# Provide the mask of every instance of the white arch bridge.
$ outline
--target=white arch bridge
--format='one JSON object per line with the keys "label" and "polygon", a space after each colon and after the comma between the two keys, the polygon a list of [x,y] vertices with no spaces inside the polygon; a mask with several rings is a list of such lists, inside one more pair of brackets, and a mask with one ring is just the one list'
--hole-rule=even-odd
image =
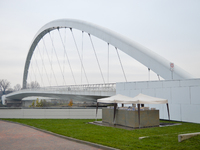
{"label": "white arch bridge", "polygon": [[8,94],[5,98],[12,101],[20,101],[24,98],[33,96],[44,97],[49,97],[57,99],[65,99],[69,100],[72,99],[78,101],[85,101],[94,102],[98,99],[104,97],[115,95],[116,91],[116,87],[115,83],[110,83],[108,84],[98,84],[80,85],[76,85],[62,86],[50,87],[46,87],[31,89],[23,89],[19,91]]}
{"label": "white arch bridge", "polygon": [[[33,53],[37,45],[44,36],[54,30],[62,28],[76,29],[94,36],[112,45],[117,49],[122,51],[145,66],[150,70],[151,70],[164,79],[170,80],[183,79],[187,79],[192,78],[192,76],[177,66],[170,66],[171,62],[162,57],[141,45],[108,29],[99,26],[88,22],[78,20],[68,19],[59,19],[61,20],[56,20],[48,23],[41,28],[37,33],[34,38],[29,49],[25,64],[23,78],[23,90],[19,91],[6,95],[4,99],[19,100],[25,97],[30,96],[39,96],[56,97],[61,98],[66,96],[70,98],[75,97],[78,99],[84,98],[88,100],[96,100],[97,98],[109,96],[116,94],[115,84],[107,84],[104,82],[103,84],[81,85],[68,86],[58,87],[53,87],[34,89],[26,89],[27,84],[27,80],[29,69],[30,64]],[[83,67],[83,63],[80,58],[82,69]]]}

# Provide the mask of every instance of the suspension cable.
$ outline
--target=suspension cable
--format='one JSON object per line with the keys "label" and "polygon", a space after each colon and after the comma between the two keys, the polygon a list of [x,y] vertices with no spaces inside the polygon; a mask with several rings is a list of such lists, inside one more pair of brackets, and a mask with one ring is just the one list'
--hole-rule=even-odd
{"label": "suspension cable", "polygon": [[[63,54],[63,73],[65,75],[65,49]],[[66,46],[66,27],[65,27],[64,40],[63,40],[64,42],[63,42],[64,44],[63,45],[64,45],[64,48]],[[63,84],[64,84],[64,80],[63,80]],[[59,31],[60,32],[60,31]],[[59,33],[60,34],[60,33]],[[65,76],[64,76],[65,77]]]}
{"label": "suspension cable", "polygon": [[[83,41],[84,31],[82,31],[82,52],[81,59],[83,63]],[[81,64],[81,85],[82,83],[82,69],[83,69]]]}
{"label": "suspension cable", "polygon": [[120,63],[124,76],[126,83],[127,81],[127,80],[123,67],[119,54],[117,48],[115,47],[117,53]]}
{"label": "suspension cable", "polygon": [[[54,78],[56,82],[56,84],[58,86],[58,83],[57,83],[56,77],[55,77],[55,73],[54,73],[53,67],[46,47],[46,45],[43,38],[42,37],[43,45],[44,45],[48,57],[49,62],[51,64],[51,68]],[[50,82],[50,86],[51,86],[51,82]],[[50,81],[51,81],[51,80]]]}
{"label": "suspension cable", "polygon": [[94,52],[98,65],[100,72],[104,83],[105,85],[105,82],[102,72],[99,62],[95,49],[90,35],[88,32],[88,34],[90,38],[90,39]]}
{"label": "suspension cable", "polygon": [[[35,79],[36,82],[36,75],[35,70],[33,66],[33,61],[31,64],[31,68],[33,69],[31,69],[34,75]],[[35,59],[34,56],[33,59]]]}
{"label": "suspension cable", "polygon": [[[37,70],[38,66],[36,62],[36,56],[35,58],[36,52],[35,50],[34,52],[33,57],[32,61],[33,60],[32,64],[32,68],[35,79],[36,82],[37,80]],[[33,64],[33,62],[34,62],[34,63]],[[33,81],[34,81],[34,80],[33,79]],[[32,82],[32,81],[31,80],[31,82]]]}
{"label": "suspension cable", "polygon": [[82,62],[80,54],[78,48],[74,35],[72,31],[72,28],[70,28],[73,38],[76,48],[79,58],[81,62],[81,66],[82,66],[86,79],[88,85],[89,84],[88,79],[86,75],[85,68],[84,70],[83,62]]}
{"label": "suspension cable", "polygon": [[59,66],[59,67],[61,71],[62,75],[65,85],[66,85],[66,84],[63,73],[61,67],[60,62],[57,55],[53,41],[51,35],[49,31],[49,33],[50,37],[53,49],[57,59]]}
{"label": "suspension cable", "polygon": [[62,43],[64,50],[64,54],[66,57],[71,71],[71,75],[72,74],[75,85],[76,85],[76,82],[73,72],[69,59],[66,49],[65,45],[64,44],[63,40],[60,33],[60,30],[58,28],[59,33]]}
{"label": "suspension cable", "polygon": [[[52,67],[53,69],[53,57],[54,59],[53,55],[54,57],[54,52],[53,47],[51,47],[50,56],[50,64]],[[53,72],[50,72],[50,86],[51,84],[52,80],[51,82],[52,75],[53,73],[54,78],[57,80],[56,75],[55,77],[55,73],[54,75]],[[59,84],[57,83],[56,83],[57,85]],[[54,33],[54,32],[53,31],[53,33]],[[58,81],[56,81],[56,82],[57,82]]]}
{"label": "suspension cable", "polygon": [[39,46],[37,44],[37,47],[39,51],[40,56],[42,61],[42,64],[44,68],[47,78],[47,79],[50,85],[50,83],[49,76],[48,76],[46,68],[44,62],[43,58],[41,54]]}
{"label": "suspension cable", "polygon": [[[42,85],[44,85],[43,79],[41,75],[41,74],[37,61],[35,54],[33,57],[34,57],[36,64],[37,67],[36,68],[38,69],[39,75],[41,79]],[[36,81],[37,81],[37,80],[36,79]]]}
{"label": "suspension cable", "polygon": [[[42,62],[43,62],[44,56],[44,47],[41,52],[40,48],[39,50],[39,45],[37,43],[37,45],[39,52]],[[42,63],[41,74],[43,79],[44,71],[44,64]],[[44,84],[43,86],[45,86]],[[42,55],[41,56],[41,54],[42,54]],[[46,68],[45,67],[45,69],[46,69]]]}
{"label": "suspension cable", "polygon": [[109,84],[109,43],[107,43],[108,45],[108,61],[107,74],[107,81]]}
{"label": "suspension cable", "polygon": [[36,80],[36,76],[35,71],[33,66],[33,62],[31,61],[30,67],[31,65],[31,72],[33,73],[33,77],[34,76],[32,79],[31,76],[32,74],[30,73],[31,74],[30,77],[30,84],[34,79],[33,78],[35,77],[35,81]]}
{"label": "suspension cable", "polygon": [[[28,79],[30,82],[31,84],[32,79],[31,75],[32,77],[32,75],[29,71],[28,75]],[[28,83],[27,81],[26,85],[27,83],[26,87],[27,88],[30,88],[28,87],[27,87]],[[31,65],[30,66],[31,68]],[[31,71],[32,73],[32,70]]]}

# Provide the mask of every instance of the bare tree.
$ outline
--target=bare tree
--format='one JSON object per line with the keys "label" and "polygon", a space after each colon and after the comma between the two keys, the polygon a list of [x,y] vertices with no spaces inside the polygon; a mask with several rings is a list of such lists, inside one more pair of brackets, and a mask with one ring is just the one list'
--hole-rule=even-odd
{"label": "bare tree", "polygon": [[6,92],[10,87],[10,82],[5,79],[1,79],[3,80],[0,80],[0,90],[1,90],[3,95],[7,93]]}
{"label": "bare tree", "polygon": [[20,84],[16,84],[14,87],[14,91],[17,91],[21,90],[21,85]]}
{"label": "bare tree", "polygon": [[36,81],[32,81],[31,83],[27,83],[26,88],[26,89],[39,88],[40,86],[40,84]]}
{"label": "bare tree", "polygon": [[8,88],[6,92],[10,92],[9,93],[14,91],[14,89],[12,88]]}
{"label": "bare tree", "polygon": [[40,84],[36,81],[32,81],[30,84],[30,88],[39,88],[40,86]]}

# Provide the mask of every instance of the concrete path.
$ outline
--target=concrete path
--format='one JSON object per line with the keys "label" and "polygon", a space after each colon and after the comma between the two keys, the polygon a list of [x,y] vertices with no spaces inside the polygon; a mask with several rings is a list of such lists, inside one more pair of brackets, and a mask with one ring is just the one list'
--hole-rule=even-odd
{"label": "concrete path", "polygon": [[100,150],[99,148],[93,147],[89,145],[79,143],[61,138],[53,135],[36,130],[22,125],[8,122],[5,122],[0,120],[0,150],[50,150]]}

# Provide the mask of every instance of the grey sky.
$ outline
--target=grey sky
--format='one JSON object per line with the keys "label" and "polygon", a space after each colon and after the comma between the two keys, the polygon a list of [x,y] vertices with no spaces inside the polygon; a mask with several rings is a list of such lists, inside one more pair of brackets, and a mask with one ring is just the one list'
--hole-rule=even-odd
{"label": "grey sky", "polygon": [[122,0],[72,0],[34,0],[30,1],[24,0],[0,0],[0,57],[0,79],[7,79],[12,83],[12,87],[18,83],[22,83],[23,70],[26,57],[29,47],[34,36],[43,25],[55,19],[68,18],[79,19],[94,23],[110,29],[123,35],[135,41],[148,48],[169,60],[195,76],[199,78],[200,76],[200,27],[200,0]]}

